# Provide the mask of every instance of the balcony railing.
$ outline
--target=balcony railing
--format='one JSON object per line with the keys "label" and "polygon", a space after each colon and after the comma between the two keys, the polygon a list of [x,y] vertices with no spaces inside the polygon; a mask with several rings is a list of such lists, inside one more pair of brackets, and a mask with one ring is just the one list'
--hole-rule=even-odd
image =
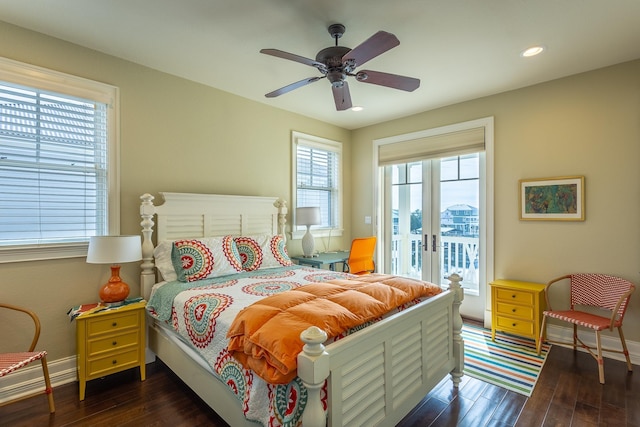
{"label": "balcony railing", "polygon": [[[464,278],[462,282],[465,289],[478,291],[479,287],[479,274],[478,270],[479,260],[479,239],[472,237],[446,236],[439,236],[441,242],[439,247],[441,275],[440,284],[448,283],[444,278],[455,272]],[[392,235],[391,262],[391,273],[399,275],[421,279],[422,275],[422,235],[418,234]]]}

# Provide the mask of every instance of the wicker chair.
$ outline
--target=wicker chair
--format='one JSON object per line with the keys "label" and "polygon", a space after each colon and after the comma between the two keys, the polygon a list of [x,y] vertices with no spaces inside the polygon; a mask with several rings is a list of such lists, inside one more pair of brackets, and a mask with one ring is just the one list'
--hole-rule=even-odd
{"label": "wicker chair", "polygon": [[[0,309],[6,309],[24,313],[30,316],[34,323],[35,330],[32,342],[27,352],[9,353],[0,353],[0,377],[4,377],[19,369],[24,367],[37,360],[40,360],[43,372],[45,386],[44,393],[47,394],[50,413],[55,413],[55,408],[53,394],[46,359],[47,352],[43,350],[41,351],[34,351],[38,341],[40,333],[40,322],[36,314],[30,310],[12,305],[0,303]],[[38,395],[43,393],[41,389],[39,391],[20,396],[14,399],[0,403],[1,406]]]}
{"label": "wicker chair", "polygon": [[[630,297],[636,287],[631,282],[618,277],[600,274],[572,274],[553,279],[547,284],[545,295],[548,308],[544,313],[537,350],[540,355],[541,344],[545,336],[547,318],[563,321],[573,325],[573,343],[554,341],[547,340],[551,343],[562,344],[571,346],[575,349],[579,347],[583,348],[597,360],[599,371],[599,380],[602,385],[605,381],[602,351],[624,354],[629,372],[633,370],[622,329],[623,320]],[[553,285],[568,278],[570,282],[569,290],[571,306],[569,310],[553,310],[549,302],[549,288]],[[613,331],[615,327],[618,331],[622,349],[602,348],[600,331],[607,329]],[[578,336],[578,326],[594,330],[596,346],[590,346],[584,343]],[[579,311],[576,306],[584,309]]]}

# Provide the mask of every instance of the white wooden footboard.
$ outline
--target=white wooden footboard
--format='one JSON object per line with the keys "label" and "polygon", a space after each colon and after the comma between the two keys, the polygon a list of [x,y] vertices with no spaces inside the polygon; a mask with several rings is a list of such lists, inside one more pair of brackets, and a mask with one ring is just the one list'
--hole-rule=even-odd
{"label": "white wooden footboard", "polygon": [[305,427],[324,426],[326,422],[322,413],[319,388],[328,375],[328,426],[393,426],[414,408],[439,381],[450,373],[455,386],[460,382],[463,366],[463,344],[460,334],[462,324],[458,309],[464,295],[459,287],[460,276],[452,275],[450,290],[430,299],[428,303],[418,305],[364,329],[324,348],[317,329],[305,331],[300,337],[307,343],[304,350],[298,357],[298,374],[310,392],[303,423]]}

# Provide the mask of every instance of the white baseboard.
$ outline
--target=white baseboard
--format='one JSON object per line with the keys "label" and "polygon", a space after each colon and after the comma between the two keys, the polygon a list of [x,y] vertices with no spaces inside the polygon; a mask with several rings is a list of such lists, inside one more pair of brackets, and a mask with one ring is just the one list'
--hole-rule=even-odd
{"label": "white baseboard", "polygon": [[[35,392],[41,389],[44,391],[45,386],[42,374],[42,368],[40,362],[35,362],[24,368],[18,370],[3,378],[0,390],[0,403],[27,395]],[[77,381],[76,355],[53,361],[47,360],[48,369],[53,389],[57,386]]]}
{"label": "white baseboard", "polygon": [[[560,341],[572,343],[573,339],[573,329],[569,327],[562,327],[554,325],[547,325],[547,338],[556,341]],[[626,342],[632,364],[636,365],[640,365],[640,342],[626,340]],[[622,349],[620,341],[616,331],[616,336],[612,336],[601,334],[601,343],[603,348]],[[595,333],[587,330],[579,330],[578,335],[583,342],[587,345],[595,347]],[[624,355],[620,353],[603,352],[603,357],[626,362]],[[565,347],[572,348],[570,344]],[[583,348],[579,350],[586,352]]]}
{"label": "white baseboard", "polygon": [[[39,389],[44,389],[44,383],[42,379],[42,370],[39,363],[34,363],[30,366],[19,370],[3,378],[3,385],[0,389],[0,403],[35,392]],[[76,355],[65,358],[47,362],[53,388],[65,384],[77,381]],[[554,325],[547,325],[547,335],[550,340],[572,342],[572,328],[561,327]],[[640,342],[626,340],[632,363],[640,366]],[[603,335],[601,339],[603,347],[616,348],[621,348],[619,340],[616,336]],[[586,344],[595,346],[595,334],[585,331],[580,333],[580,337]],[[616,360],[625,361],[623,354],[609,353],[605,352],[602,356]],[[148,351],[146,356],[148,363],[156,359],[154,354]]]}

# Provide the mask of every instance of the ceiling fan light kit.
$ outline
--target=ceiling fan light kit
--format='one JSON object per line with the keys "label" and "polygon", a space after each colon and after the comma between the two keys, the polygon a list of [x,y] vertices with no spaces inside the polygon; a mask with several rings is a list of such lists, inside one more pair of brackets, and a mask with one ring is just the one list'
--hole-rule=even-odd
{"label": "ceiling fan light kit", "polygon": [[384,31],[379,31],[359,45],[352,49],[346,47],[338,46],[338,40],[345,33],[345,26],[341,24],[333,24],[328,27],[329,33],[335,41],[335,45],[321,50],[317,54],[314,60],[294,54],[275,49],[261,49],[261,53],[270,55],[314,67],[323,75],[304,79],[288,85],[266,94],[268,98],[276,97],[319,80],[325,78],[331,83],[335,106],[338,111],[350,109],[352,105],[347,77],[354,77],[357,82],[368,83],[411,92],[417,89],[420,85],[420,80],[415,78],[369,70],[355,71],[356,67],[361,66],[368,61],[401,44],[396,36]]}

